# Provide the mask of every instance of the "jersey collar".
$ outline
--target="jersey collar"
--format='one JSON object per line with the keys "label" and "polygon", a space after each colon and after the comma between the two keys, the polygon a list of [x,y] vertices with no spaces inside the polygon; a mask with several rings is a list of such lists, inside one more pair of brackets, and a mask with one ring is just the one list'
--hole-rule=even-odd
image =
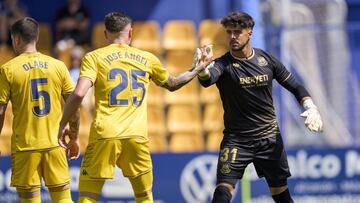
{"label": "jersey collar", "polygon": [[239,60],[249,60],[253,58],[255,54],[255,51],[252,47],[252,54],[248,57],[246,58],[245,56],[244,58],[240,57],[236,57],[236,56],[232,54],[231,49],[230,52],[231,56],[236,59]]}

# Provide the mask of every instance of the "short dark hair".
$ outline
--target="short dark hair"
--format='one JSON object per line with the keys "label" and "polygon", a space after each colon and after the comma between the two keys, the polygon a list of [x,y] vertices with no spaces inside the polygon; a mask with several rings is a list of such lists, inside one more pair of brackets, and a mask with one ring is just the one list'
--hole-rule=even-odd
{"label": "short dark hair", "polygon": [[38,40],[39,31],[39,27],[38,22],[34,19],[30,17],[26,17],[24,18],[19,20],[14,23],[11,27],[11,35],[20,35],[22,39],[23,39],[25,43],[30,43]]}
{"label": "short dark hair", "polygon": [[130,17],[125,14],[121,12],[111,12],[105,16],[104,22],[106,30],[112,33],[116,33],[122,31],[129,23],[130,25],[132,21]]}
{"label": "short dark hair", "polygon": [[252,17],[248,14],[244,12],[231,12],[230,14],[226,16],[221,20],[221,24],[225,27],[235,27],[248,28],[253,29],[255,23]]}

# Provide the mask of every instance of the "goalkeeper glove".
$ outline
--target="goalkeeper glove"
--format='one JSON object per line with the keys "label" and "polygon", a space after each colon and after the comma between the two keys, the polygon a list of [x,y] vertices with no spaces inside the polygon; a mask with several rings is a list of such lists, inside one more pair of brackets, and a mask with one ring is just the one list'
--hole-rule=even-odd
{"label": "goalkeeper glove", "polygon": [[201,57],[202,53],[200,48],[196,48],[196,50],[193,57],[192,64],[192,68],[194,68],[199,64]]}
{"label": "goalkeeper glove", "polygon": [[[199,78],[209,78],[210,74],[209,69],[214,66],[214,63],[216,62],[211,62],[206,68],[198,73]],[[212,44],[208,45],[206,45],[203,47],[203,51],[205,51],[208,55],[213,56]]]}
{"label": "goalkeeper glove", "polygon": [[319,112],[316,106],[313,102],[312,99],[307,99],[303,102],[303,106],[305,110],[302,114],[299,115],[304,118],[305,118],[305,125],[310,131],[315,132],[320,132],[322,131],[323,123]]}

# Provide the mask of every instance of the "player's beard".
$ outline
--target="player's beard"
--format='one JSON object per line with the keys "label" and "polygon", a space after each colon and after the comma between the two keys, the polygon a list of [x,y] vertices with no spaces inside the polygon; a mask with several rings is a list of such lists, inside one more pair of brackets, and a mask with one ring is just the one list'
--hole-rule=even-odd
{"label": "player's beard", "polygon": [[230,43],[230,48],[232,52],[236,52],[241,51],[249,44],[250,38],[247,38],[246,42],[242,44],[238,43],[240,45],[236,47],[233,47]]}

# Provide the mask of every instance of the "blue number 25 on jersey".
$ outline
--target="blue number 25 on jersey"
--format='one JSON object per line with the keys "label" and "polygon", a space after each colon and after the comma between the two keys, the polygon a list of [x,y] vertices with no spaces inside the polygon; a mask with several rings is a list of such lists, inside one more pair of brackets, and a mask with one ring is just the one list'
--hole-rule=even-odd
{"label": "blue number 25 on jersey", "polygon": [[[108,80],[113,80],[118,76],[122,77],[121,78],[121,82],[109,92],[109,105],[112,106],[127,106],[129,103],[128,99],[122,98],[124,99],[117,99],[117,95],[129,86],[129,79],[127,74],[124,70],[117,68],[113,68],[115,69],[111,69],[108,75]],[[146,90],[145,87],[144,83],[138,81],[138,77],[144,77],[146,76],[146,72],[141,70],[131,70],[130,74],[131,85],[131,89],[134,90],[139,89],[142,91],[141,94],[141,98],[139,99],[138,100],[137,96],[132,96],[131,101],[134,106],[139,106],[141,105],[145,95]]]}

